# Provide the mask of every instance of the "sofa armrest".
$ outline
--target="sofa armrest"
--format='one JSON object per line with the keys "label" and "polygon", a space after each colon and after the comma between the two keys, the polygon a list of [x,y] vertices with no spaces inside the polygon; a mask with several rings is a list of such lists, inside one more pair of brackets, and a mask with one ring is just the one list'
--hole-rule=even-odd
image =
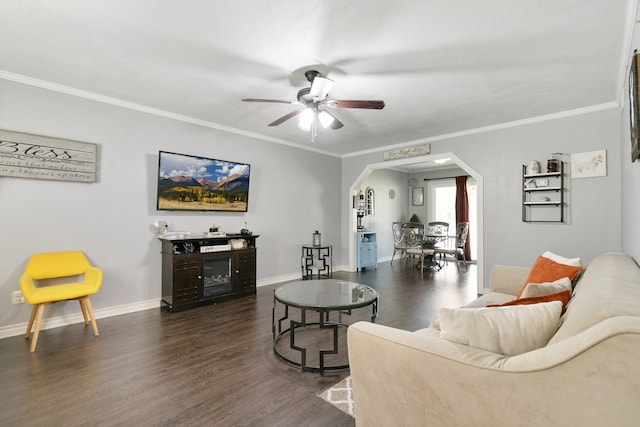
{"label": "sofa armrest", "polygon": [[530,270],[530,268],[499,265],[492,266],[490,277],[490,287],[492,291],[512,295],[517,295],[522,287],[527,277]]}
{"label": "sofa armrest", "polygon": [[640,345],[640,322],[634,318],[635,332],[625,332],[582,347],[584,351],[549,360],[541,353],[533,360],[518,360],[443,340],[436,336],[410,332],[365,322],[356,323],[348,328],[349,357],[357,426],[419,425],[462,425],[485,426],[544,425],[634,425],[640,417],[640,377],[635,356]]}

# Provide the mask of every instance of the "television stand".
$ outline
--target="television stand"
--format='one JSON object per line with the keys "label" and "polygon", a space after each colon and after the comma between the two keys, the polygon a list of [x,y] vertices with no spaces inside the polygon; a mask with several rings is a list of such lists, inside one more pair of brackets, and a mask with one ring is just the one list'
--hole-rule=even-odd
{"label": "television stand", "polygon": [[256,294],[256,249],[255,242],[259,235],[226,234],[226,236],[206,237],[195,237],[186,235],[181,238],[160,236],[162,261],[162,293],[161,308],[168,311],[177,311]]}

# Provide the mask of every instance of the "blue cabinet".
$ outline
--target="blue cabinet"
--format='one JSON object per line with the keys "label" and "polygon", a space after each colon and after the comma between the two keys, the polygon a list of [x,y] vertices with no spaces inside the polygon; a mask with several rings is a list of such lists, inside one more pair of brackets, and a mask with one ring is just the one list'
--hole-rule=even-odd
{"label": "blue cabinet", "polygon": [[356,263],[357,271],[359,271],[363,268],[368,267],[377,267],[377,243],[376,232],[370,231],[358,231],[356,234]]}

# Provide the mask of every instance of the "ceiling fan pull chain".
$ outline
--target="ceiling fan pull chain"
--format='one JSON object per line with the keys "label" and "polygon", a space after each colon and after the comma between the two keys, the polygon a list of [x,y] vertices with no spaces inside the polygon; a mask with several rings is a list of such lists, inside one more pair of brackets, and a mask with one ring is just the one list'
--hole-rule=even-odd
{"label": "ceiling fan pull chain", "polygon": [[318,118],[317,111],[314,111],[313,118],[311,126],[311,142],[314,143],[315,143],[315,138],[317,135],[317,122]]}

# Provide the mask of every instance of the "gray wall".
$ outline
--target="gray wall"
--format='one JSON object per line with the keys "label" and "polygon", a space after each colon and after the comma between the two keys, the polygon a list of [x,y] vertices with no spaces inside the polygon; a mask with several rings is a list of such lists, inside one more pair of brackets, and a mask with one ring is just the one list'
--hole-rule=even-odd
{"label": "gray wall", "polygon": [[[0,129],[31,133],[90,142],[98,144],[99,181],[92,184],[0,177],[0,231],[2,268],[0,274],[0,336],[17,324],[27,322],[30,305],[11,306],[11,291],[19,289],[18,279],[30,255],[37,252],[77,249],[85,251],[92,262],[105,270],[102,289],[92,300],[96,315],[131,311],[149,306],[157,306],[161,293],[160,243],[151,224],[158,219],[169,220],[172,229],[201,233],[215,223],[227,232],[238,232],[245,225],[259,235],[257,274],[259,285],[300,277],[300,244],[311,243],[313,230],[322,231],[324,242],[340,242],[340,199],[341,159],[164,118],[0,79]],[[249,209],[248,213],[177,213],[156,211],[155,204],[158,150],[164,150],[251,163],[251,173]],[[63,303],[47,309],[46,317],[79,315],[77,304]],[[341,259],[340,245],[336,243],[335,260]]]}
{"label": "gray wall", "polygon": [[[432,154],[451,152],[483,177],[484,211],[482,218],[484,231],[483,261],[481,284],[488,282],[491,266],[498,264],[529,266],[539,254],[547,250],[571,257],[579,256],[587,262],[601,252],[621,249],[620,216],[621,212],[620,175],[620,111],[616,107],[603,110],[545,121],[531,123],[431,142]],[[569,180],[567,193],[569,218],[566,224],[528,224],[521,221],[521,179],[522,165],[534,159],[545,161],[552,152],[577,153],[606,149],[608,157],[608,173],[607,177]],[[348,199],[349,190],[367,165],[382,162],[382,152],[375,152],[344,158],[342,165],[343,174],[342,187],[343,201]],[[349,254],[345,249],[348,245],[349,216],[343,212],[343,263],[348,263]]]}
{"label": "gray wall", "polygon": [[[375,170],[362,182],[361,187],[364,190],[369,187],[373,188],[376,196],[375,209],[375,214],[371,216],[366,216],[362,218],[362,223],[365,228],[376,231],[377,243],[377,255],[379,261],[386,261],[391,260],[394,245],[391,224],[396,221],[408,221],[407,208],[409,202],[407,188],[408,174],[398,171],[385,169],[381,170]],[[395,199],[390,199],[389,192],[392,188],[395,192]]]}

